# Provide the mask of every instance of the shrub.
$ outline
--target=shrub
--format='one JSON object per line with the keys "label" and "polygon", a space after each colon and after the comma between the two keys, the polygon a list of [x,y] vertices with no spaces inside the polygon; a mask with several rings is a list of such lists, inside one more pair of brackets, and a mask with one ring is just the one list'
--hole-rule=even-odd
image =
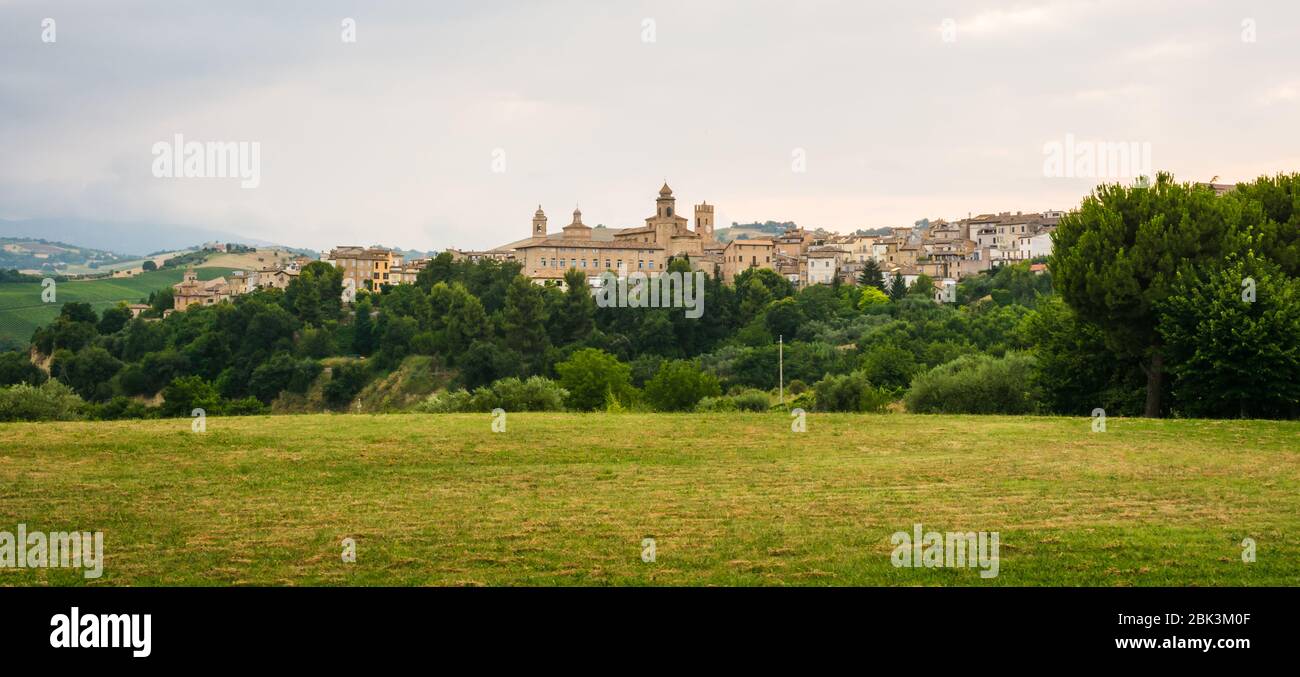
{"label": "shrub", "polygon": [[906,397],[906,404],[909,411],[920,413],[1021,414],[1034,412],[1039,399],[1034,379],[1035,361],[1030,355],[1019,353],[1008,353],[1005,357],[997,358],[985,355],[967,355],[933,369],[916,377]]}
{"label": "shrub", "polygon": [[629,397],[631,388],[630,382],[631,370],[629,366],[620,362],[613,356],[601,350],[587,348],[577,351],[567,360],[556,365],[556,370],[560,377],[560,382],[569,394],[566,403],[574,409],[588,411],[606,407],[607,395],[616,399]]}
{"label": "shrub", "polygon": [[476,389],[472,392],[462,389],[450,390],[443,393],[435,393],[415,407],[416,411],[427,413],[486,412],[499,408],[509,412],[530,411],[562,411],[567,392],[554,381],[543,377],[534,376],[526,380],[510,377]]}
{"label": "shrub", "polygon": [[471,411],[472,395],[463,388],[430,395],[427,399],[416,406],[415,410],[424,413],[451,413]]}
{"label": "shrub", "polygon": [[143,403],[125,396],[116,396],[91,410],[90,414],[96,419],[103,420],[113,420],[149,418],[158,413],[156,408],[147,406]]}
{"label": "shrub", "polygon": [[6,386],[21,383],[26,383],[32,385],[39,385],[47,380],[47,376],[42,370],[32,363],[26,353],[15,351],[0,353],[0,386]]}
{"label": "shrub", "polygon": [[250,396],[243,398],[234,400],[230,400],[224,403],[221,408],[221,413],[225,415],[236,416],[260,415],[267,413],[267,407],[260,400],[255,397]]}
{"label": "shrub", "polygon": [[701,399],[695,406],[695,411],[703,413],[714,412],[733,412],[737,410],[735,400],[730,397],[720,396],[718,397],[706,397]]}
{"label": "shrub", "polygon": [[818,411],[861,412],[879,413],[884,411],[893,398],[889,392],[872,385],[865,372],[858,371],[849,374],[839,375],[828,375],[814,385],[816,407]]}
{"label": "shrub", "polygon": [[0,421],[30,421],[75,420],[80,418],[85,405],[82,399],[69,387],[55,380],[50,380],[38,386],[19,384],[0,390]]}
{"label": "shrub", "polygon": [[347,405],[365,385],[368,379],[366,366],[359,362],[344,362],[333,367],[331,371],[331,377],[324,387],[324,395],[327,402],[334,407],[342,407]]}
{"label": "shrub", "polygon": [[216,413],[220,407],[221,401],[220,396],[214,386],[199,376],[188,376],[174,379],[163,391],[164,402],[161,410],[162,416],[173,417],[190,417],[194,408],[201,408],[208,414]]}
{"label": "shrub", "polygon": [[537,375],[524,380],[513,377],[502,379],[472,392],[471,405],[475,411],[490,411],[499,407],[509,412],[522,411],[563,411],[563,402],[569,393],[552,380]]}
{"label": "shrub", "polygon": [[771,404],[770,398],[767,393],[759,390],[747,390],[737,395],[732,398],[738,411],[752,411],[761,412],[766,411],[770,408]]}
{"label": "shrub", "polygon": [[647,400],[654,409],[660,411],[691,411],[702,398],[720,396],[721,391],[717,378],[711,374],[703,371],[693,362],[682,360],[674,360],[663,364],[654,376],[645,385],[644,393]]}

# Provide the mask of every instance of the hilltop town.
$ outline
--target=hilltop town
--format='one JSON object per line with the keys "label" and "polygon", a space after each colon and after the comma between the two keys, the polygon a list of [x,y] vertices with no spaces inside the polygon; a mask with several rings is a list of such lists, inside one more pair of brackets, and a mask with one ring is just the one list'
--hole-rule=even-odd
{"label": "hilltop town", "polygon": [[[693,207],[694,225],[678,211],[673,191],[665,182],[655,199],[654,212],[642,226],[627,228],[594,228],[584,223],[581,209],[575,209],[570,222],[554,233],[540,204],[532,217],[527,237],[485,250],[446,249],[453,260],[495,260],[520,264],[521,273],[537,284],[564,285],[565,272],[574,269],[586,274],[590,286],[598,286],[602,273],[658,275],[672,259],[689,259],[693,268],[717,276],[730,285],[742,271],[752,268],[773,269],[797,288],[834,282],[857,283],[872,262],[884,282],[897,278],[910,286],[923,274],[934,281],[936,301],[951,299],[951,289],[962,279],[1004,263],[1037,260],[1052,254],[1052,235],[1063,211],[986,213],[954,221],[923,221],[915,227],[895,227],[885,235],[841,234],[790,227],[775,237],[743,238],[721,243],[715,236],[715,206],[703,201]],[[413,283],[430,258],[406,259],[399,251],[383,247],[337,246],[320,257],[342,271],[345,284],[359,290]],[[197,304],[208,305],[260,287],[284,288],[310,259],[302,256],[281,266],[236,273],[230,278],[200,282],[192,274],[175,287],[175,309]],[[1045,270],[1045,264],[1035,264],[1036,272]]]}

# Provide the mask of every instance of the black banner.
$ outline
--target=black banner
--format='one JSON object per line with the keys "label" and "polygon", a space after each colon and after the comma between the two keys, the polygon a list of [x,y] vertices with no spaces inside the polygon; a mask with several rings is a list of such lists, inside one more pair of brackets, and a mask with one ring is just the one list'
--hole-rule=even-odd
{"label": "black banner", "polygon": [[967,651],[973,657],[1040,655],[1121,663],[1229,661],[1280,656],[1294,646],[1296,589],[1228,588],[1193,589],[965,588],[710,589],[164,588],[12,588],[0,590],[0,635],[7,654],[60,662],[123,663],[127,666],[241,664],[269,654],[334,665],[363,664],[373,657],[420,659],[434,649],[443,659],[499,647],[489,658],[495,661],[550,655],[562,647],[625,652],[633,663],[652,646],[658,655],[687,648],[734,651],[739,641],[761,652],[734,656],[737,661],[762,663],[768,655],[816,650],[820,656],[871,649],[880,658],[929,660],[939,651],[948,669]]}

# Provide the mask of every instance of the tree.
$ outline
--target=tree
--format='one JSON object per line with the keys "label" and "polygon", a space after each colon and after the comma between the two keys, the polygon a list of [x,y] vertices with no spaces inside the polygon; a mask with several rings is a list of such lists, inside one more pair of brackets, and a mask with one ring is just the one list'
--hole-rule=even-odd
{"label": "tree", "polygon": [[882,290],[874,286],[863,286],[858,303],[858,309],[865,311],[870,308],[888,304],[890,299]]}
{"label": "tree", "polygon": [[701,370],[694,362],[683,360],[674,360],[665,363],[660,367],[654,377],[647,382],[645,388],[645,397],[657,411],[691,411],[703,397],[718,397],[721,391],[717,378],[711,374]]}
{"label": "tree", "polygon": [[605,404],[608,395],[620,400],[630,395],[630,367],[618,361],[614,356],[597,349],[588,348],[577,351],[567,360],[555,365],[561,384],[569,393],[568,404],[571,408],[586,411],[597,409]]}
{"label": "tree", "polygon": [[487,315],[481,302],[458,283],[453,283],[449,290],[451,294],[445,320],[447,343],[450,354],[454,357],[466,352],[474,341],[490,338],[490,327]]}
{"label": "tree", "polygon": [[323,392],[326,402],[337,409],[346,406],[366,384],[368,377],[366,365],[360,362],[344,362],[331,368],[331,378],[324,384]]}
{"label": "tree", "polygon": [[1058,292],[1083,320],[1099,325],[1110,349],[1118,355],[1140,357],[1147,379],[1145,416],[1162,416],[1166,408],[1161,396],[1165,386],[1165,354],[1163,341],[1157,331],[1158,317],[1154,308],[1168,296],[1178,267],[1204,268],[1238,246],[1236,226],[1240,210],[1227,209],[1234,203],[1217,199],[1212,190],[1176,183],[1170,174],[1160,173],[1150,186],[1101,185],[1083,200],[1079,209],[1062,218],[1054,235],[1054,251],[1050,265]]}
{"label": "tree", "polygon": [[132,319],[130,310],[121,304],[105,309],[97,326],[98,332],[102,335],[114,334],[120,330]]}
{"label": "tree", "polygon": [[372,316],[373,308],[369,298],[364,298],[355,305],[355,316],[353,330],[353,343],[352,348],[358,355],[367,356],[374,351],[377,341],[374,331],[374,325]]}
{"label": "tree", "polygon": [[83,322],[94,324],[98,322],[99,318],[90,304],[83,302],[69,302],[63,304],[60,311],[59,317],[64,318],[72,322]]}
{"label": "tree", "polygon": [[867,259],[862,265],[862,270],[857,281],[859,285],[872,287],[883,292],[885,287],[883,274],[877,262],[873,259]]}
{"label": "tree", "polygon": [[154,260],[150,259],[146,259],[142,264],[142,271],[146,272],[153,271],[157,270],[157,265]]}
{"label": "tree", "polygon": [[772,303],[768,306],[765,315],[765,322],[768,329],[774,336],[782,336],[793,339],[800,326],[807,320],[796,298],[788,297]]}
{"label": "tree", "polygon": [[909,295],[910,294],[932,299],[934,294],[934,283],[932,278],[926,274],[920,274],[908,290]]}
{"label": "tree", "polygon": [[864,353],[862,360],[862,370],[869,382],[875,386],[894,389],[905,389],[919,369],[915,356],[911,351],[903,349],[889,343],[873,346]]}
{"label": "tree", "polygon": [[47,380],[46,373],[32,363],[26,353],[15,351],[0,353],[0,386],[8,386],[20,383],[26,383],[33,386],[39,385]]}
{"label": "tree", "polygon": [[334,320],[338,318],[341,310],[343,283],[342,270],[324,261],[316,261],[305,265],[286,288],[283,297],[284,307],[289,310],[304,323],[317,325],[326,320]]}
{"label": "tree", "polygon": [[551,315],[553,330],[552,338],[557,345],[564,345],[585,339],[592,332],[594,325],[595,302],[589,289],[585,274],[575,269],[571,269],[566,272],[564,277],[566,288],[555,311]]}
{"label": "tree", "polygon": [[164,401],[160,412],[166,417],[190,417],[195,409],[203,409],[206,414],[218,413],[220,405],[220,396],[214,386],[199,376],[188,376],[175,379],[163,389]]}
{"label": "tree", "polygon": [[489,384],[503,378],[520,376],[523,358],[518,352],[486,340],[476,340],[470,346],[458,359],[461,381],[465,388],[472,389]]}
{"label": "tree", "polygon": [[112,389],[109,383],[110,379],[122,369],[123,363],[115,358],[106,349],[96,346],[90,346],[79,351],[60,368],[61,380],[74,389],[83,399],[97,401],[108,400],[112,395]]}
{"label": "tree", "polygon": [[1190,269],[1179,272],[1168,296],[1157,305],[1161,318],[1158,328],[1174,377],[1173,395],[1180,414],[1201,417],[1284,418],[1300,417],[1300,280],[1286,276],[1278,265],[1248,253],[1245,257],[1231,256],[1219,269],[1200,271]]}
{"label": "tree", "polygon": [[455,265],[452,255],[448,252],[442,252],[431,260],[417,275],[416,285],[427,292],[431,290],[433,286],[439,283],[450,283],[454,278]]}
{"label": "tree", "polygon": [[896,272],[892,278],[887,292],[891,301],[900,301],[906,296],[908,287],[901,273]]}
{"label": "tree", "polygon": [[507,291],[506,301],[502,313],[502,329],[506,345],[521,356],[530,366],[530,371],[534,373],[539,372],[544,354],[550,343],[546,330],[545,303],[542,289],[523,276],[516,276]]}
{"label": "tree", "polygon": [[760,277],[754,276],[747,278],[742,287],[738,277],[738,288],[741,292],[740,312],[741,324],[747,324],[764,311],[767,306],[773,299],[773,295]]}
{"label": "tree", "polygon": [[1142,412],[1145,384],[1140,372],[1140,362],[1137,358],[1117,356],[1107,347],[1104,334],[1096,325],[1083,321],[1056,295],[1038,304],[1037,309],[1020,320],[1017,330],[1022,343],[1032,347],[1036,360],[1034,380],[1042,394],[1043,407],[1047,412],[1069,415],[1086,415],[1100,407],[1110,415],[1137,415]]}

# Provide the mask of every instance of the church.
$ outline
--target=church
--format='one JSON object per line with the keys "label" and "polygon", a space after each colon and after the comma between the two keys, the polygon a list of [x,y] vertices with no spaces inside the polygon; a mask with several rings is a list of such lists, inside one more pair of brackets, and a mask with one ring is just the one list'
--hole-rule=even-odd
{"label": "church", "polygon": [[514,250],[515,258],[522,266],[522,273],[538,283],[562,280],[565,272],[571,269],[579,270],[592,279],[606,271],[615,272],[620,278],[636,271],[652,275],[666,269],[669,258],[689,256],[694,268],[712,273],[714,265],[721,262],[722,245],[714,239],[714,207],[704,202],[694,206],[695,230],[690,229],[688,219],[678,214],[672,189],[665,183],[657,196],[654,215],[646,218],[644,226],[624,229],[595,229],[583,223],[581,210],[574,209],[572,221],[557,234],[548,232],[547,218],[540,205],[533,216],[530,237],[498,248],[493,251]]}

